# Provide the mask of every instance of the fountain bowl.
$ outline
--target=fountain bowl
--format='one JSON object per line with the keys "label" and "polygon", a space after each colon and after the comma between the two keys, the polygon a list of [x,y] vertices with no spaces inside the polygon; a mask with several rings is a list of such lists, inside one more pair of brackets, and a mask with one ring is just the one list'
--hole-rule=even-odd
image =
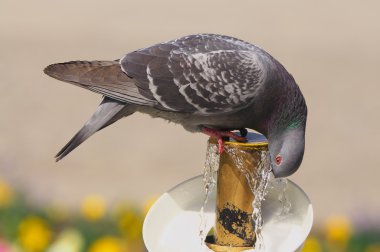
{"label": "fountain bowl", "polygon": [[[203,176],[200,175],[183,182],[169,190],[160,197],[150,209],[145,219],[143,227],[143,238],[148,251],[153,252],[202,252],[211,251],[202,240],[200,234],[200,228],[202,224],[200,210],[204,203],[205,195],[203,180]],[[292,181],[288,180],[285,196],[289,201],[291,205],[290,211],[284,213],[283,208],[283,204],[279,199],[280,195],[283,191],[283,187],[278,183],[273,180],[269,183],[267,195],[262,203],[262,215],[264,222],[262,232],[264,249],[260,251],[280,252],[288,252],[301,251],[304,243],[311,229],[313,221],[313,209],[310,200],[302,189]],[[208,203],[204,209],[205,231],[208,232],[212,227],[215,221],[215,189],[209,196]],[[251,249],[245,251],[259,251],[258,249]]]}

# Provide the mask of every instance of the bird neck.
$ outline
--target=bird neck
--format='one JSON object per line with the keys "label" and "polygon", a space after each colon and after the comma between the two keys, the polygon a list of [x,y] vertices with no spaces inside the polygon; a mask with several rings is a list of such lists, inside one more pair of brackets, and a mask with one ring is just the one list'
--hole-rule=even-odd
{"label": "bird neck", "polygon": [[277,101],[277,105],[268,125],[268,135],[275,135],[288,130],[297,130],[304,131],[306,126],[307,112],[307,108],[305,100],[298,86],[291,75],[289,75],[286,85],[282,85],[281,93]]}

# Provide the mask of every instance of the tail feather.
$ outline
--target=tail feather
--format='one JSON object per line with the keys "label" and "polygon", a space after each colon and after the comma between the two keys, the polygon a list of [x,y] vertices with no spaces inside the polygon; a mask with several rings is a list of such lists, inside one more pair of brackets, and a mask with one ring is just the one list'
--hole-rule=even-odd
{"label": "tail feather", "polygon": [[123,117],[134,113],[133,106],[105,97],[95,112],[82,128],[79,131],[57,154],[55,157],[57,162],[58,161],[63,158],[87,139],[96,132],[108,126]]}
{"label": "tail feather", "polygon": [[[107,82],[104,79],[108,76],[114,76],[121,72],[120,65],[119,67],[118,61],[69,61],[71,62],[58,63],[47,66],[44,70],[44,73],[56,79],[63,81],[72,83],[80,86],[84,86],[96,84],[98,82],[103,83]],[[94,74],[93,73],[98,70],[101,70],[102,72]],[[99,80],[97,81],[94,84],[94,80]]]}
{"label": "tail feather", "polygon": [[44,69],[44,73],[56,79],[73,84],[82,88],[84,88],[122,102],[143,105],[153,105],[157,103],[149,92],[139,89],[134,80],[122,71],[122,70],[118,60],[116,61],[73,61],[53,64],[48,66]]}

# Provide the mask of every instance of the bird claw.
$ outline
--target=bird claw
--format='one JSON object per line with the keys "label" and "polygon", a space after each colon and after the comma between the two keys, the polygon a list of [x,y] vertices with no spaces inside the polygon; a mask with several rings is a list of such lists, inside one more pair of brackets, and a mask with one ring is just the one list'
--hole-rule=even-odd
{"label": "bird claw", "polygon": [[219,154],[222,154],[224,151],[224,146],[223,137],[228,137],[233,139],[236,141],[241,142],[245,142],[247,141],[246,134],[246,129],[241,129],[240,132],[242,136],[240,136],[233,132],[229,131],[220,131],[218,130],[205,127],[202,127],[202,132],[205,134],[211,136],[209,137],[214,137],[217,139],[218,145],[218,150]]}
{"label": "bird claw", "polygon": [[224,152],[224,143],[222,138],[218,138],[218,153],[221,154]]}

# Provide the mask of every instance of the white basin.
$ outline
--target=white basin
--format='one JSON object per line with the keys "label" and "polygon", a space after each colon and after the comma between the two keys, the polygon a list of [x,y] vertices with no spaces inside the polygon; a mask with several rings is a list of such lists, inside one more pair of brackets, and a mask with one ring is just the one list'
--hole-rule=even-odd
{"label": "white basin", "polygon": [[[196,252],[211,251],[206,245],[201,243],[201,239],[199,235],[201,220],[200,210],[203,204],[205,196],[203,181],[203,176],[201,175],[181,183],[162,195],[151,208],[145,219],[143,227],[143,236],[146,247],[151,252]],[[263,237],[264,251],[277,252],[287,252],[300,251],[311,229],[313,220],[313,212],[311,203],[304,191],[293,182],[289,180],[287,186],[286,195],[292,206],[288,214],[280,214],[282,210],[282,203],[278,200],[279,196],[283,189],[278,183],[272,183],[273,187],[269,189],[265,200],[262,204],[262,209],[264,222],[262,232]],[[215,189],[209,198],[209,202],[204,211],[204,217],[206,220],[206,232],[212,228],[215,218]],[[257,251],[253,249],[246,251]]]}

